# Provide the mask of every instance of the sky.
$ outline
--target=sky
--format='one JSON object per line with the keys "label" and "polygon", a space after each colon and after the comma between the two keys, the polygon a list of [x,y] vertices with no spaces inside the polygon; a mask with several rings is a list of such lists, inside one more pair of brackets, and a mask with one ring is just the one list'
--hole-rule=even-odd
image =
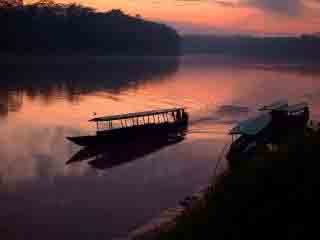
{"label": "sky", "polygon": [[[121,9],[126,13],[133,15],[139,14],[144,18],[150,20],[163,22],[175,28],[182,34],[207,34],[241,34],[264,35],[295,35],[299,34],[320,32],[320,0],[56,0],[56,2],[70,3],[74,2],[93,7],[99,10]],[[25,0],[24,2],[29,3],[37,0]]]}

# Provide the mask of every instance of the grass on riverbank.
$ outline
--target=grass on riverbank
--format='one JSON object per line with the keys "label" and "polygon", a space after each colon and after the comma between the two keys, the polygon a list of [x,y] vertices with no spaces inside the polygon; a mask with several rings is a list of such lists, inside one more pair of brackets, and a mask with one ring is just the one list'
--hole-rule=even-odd
{"label": "grass on riverbank", "polygon": [[222,176],[214,188],[208,191],[205,201],[186,213],[177,220],[176,227],[169,232],[165,232],[160,235],[160,240],[183,239],[300,239],[306,239],[308,234],[316,232],[318,202],[315,197],[319,189],[319,173],[320,133],[309,129],[304,135],[297,138],[290,137],[279,148],[277,152],[271,152],[262,147],[253,159],[231,169]]}

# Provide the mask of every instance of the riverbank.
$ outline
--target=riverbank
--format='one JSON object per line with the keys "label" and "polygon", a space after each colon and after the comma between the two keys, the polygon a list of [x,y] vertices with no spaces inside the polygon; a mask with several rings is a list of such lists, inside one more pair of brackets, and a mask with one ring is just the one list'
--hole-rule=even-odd
{"label": "riverbank", "polygon": [[320,163],[317,158],[317,153],[320,148],[320,134],[318,130],[307,129],[302,137],[291,137],[282,143],[276,151],[271,151],[264,148],[259,149],[255,157],[230,169],[223,174],[217,184],[208,189],[201,204],[197,204],[189,211],[185,211],[177,218],[174,226],[168,230],[164,229],[156,238],[161,240],[182,239],[206,239],[210,238],[221,239],[271,239],[275,238],[294,239],[304,239],[306,232],[310,233],[315,230],[313,222],[318,206],[315,196],[319,184],[318,171]]}

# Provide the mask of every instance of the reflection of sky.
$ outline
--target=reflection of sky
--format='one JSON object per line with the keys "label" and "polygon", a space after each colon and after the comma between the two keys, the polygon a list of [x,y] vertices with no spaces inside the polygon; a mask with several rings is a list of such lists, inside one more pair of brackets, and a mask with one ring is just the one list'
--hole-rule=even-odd
{"label": "reflection of sky", "polygon": [[[208,57],[197,58],[185,57],[181,61],[180,68],[175,72],[155,71],[150,75],[144,75],[140,71],[138,77],[134,77],[134,84],[128,85],[128,80],[124,81],[119,78],[111,79],[123,83],[124,87],[117,85],[117,91],[108,91],[115,86],[105,84],[108,75],[102,74],[99,78],[96,69],[92,72],[96,79],[67,82],[68,87],[63,87],[66,82],[62,81],[56,82],[60,87],[56,88],[53,80],[49,85],[39,85],[39,90],[34,81],[23,82],[23,87],[19,88],[19,81],[13,81],[13,87],[8,83],[7,90],[1,89],[2,108],[6,110],[0,119],[1,124],[0,151],[2,158],[0,165],[0,174],[7,179],[21,178],[36,175],[47,175],[66,174],[64,164],[78,148],[66,142],[65,137],[83,134],[94,134],[95,126],[88,122],[94,111],[98,115],[108,115],[180,106],[186,106],[191,115],[191,125],[189,138],[197,138],[196,133],[200,133],[199,137],[215,133],[225,133],[228,127],[218,126],[217,124],[231,123],[250,116],[257,107],[278,99],[289,98],[296,98],[308,94],[307,100],[312,100],[313,115],[319,115],[319,101],[317,88],[319,72],[307,68],[295,67],[289,65],[275,68],[269,65],[251,65],[223,64],[223,61]],[[32,96],[29,92],[30,88],[27,83],[32,85]],[[156,78],[158,74],[162,74],[161,79]],[[145,80],[140,82],[139,77]],[[88,87],[87,92],[82,91]],[[42,82],[46,82],[43,77]]]}
{"label": "reflection of sky", "polygon": [[[133,15],[139,14],[146,18],[166,22],[185,32],[237,33],[274,34],[286,34],[309,33],[319,31],[320,13],[320,3],[316,0],[216,0],[164,0],[160,1],[138,0],[112,0],[108,1],[102,0],[78,0],[77,2],[100,9],[106,9],[119,8]],[[75,2],[72,0],[61,0],[58,2]],[[26,0],[26,2],[33,2],[36,0]]]}
{"label": "reflection of sky", "polygon": [[[21,236],[34,231],[38,239],[49,234],[36,228],[41,224],[55,226],[52,230],[52,238],[60,238],[67,233],[77,239],[93,238],[98,231],[108,240],[111,235],[125,231],[147,220],[162,209],[173,206],[187,194],[206,184],[212,175],[214,166],[224,144],[229,140],[226,133],[233,123],[252,114],[257,107],[275,100],[289,97],[295,100],[308,93],[307,100],[312,100],[312,114],[320,117],[319,72],[316,67],[301,67],[286,65],[278,66],[228,63],[224,60],[207,57],[190,57],[182,57],[180,67],[151,71],[139,71],[128,76],[120,75],[110,79],[121,83],[116,85],[116,91],[109,91],[115,86],[106,84],[109,75],[105,72],[97,71],[88,72],[81,81],[68,81],[68,77],[72,73],[64,73],[66,80],[46,81],[45,74],[38,78],[32,74],[33,80],[20,81],[12,77],[0,91],[1,108],[7,110],[0,113],[0,189],[0,199],[3,195],[7,201],[3,201],[0,207],[0,216],[9,216],[7,224],[20,232]],[[89,133],[94,134],[94,127],[87,121],[95,111],[98,115],[116,114],[177,106],[182,105],[188,107],[191,116],[189,130],[186,140],[141,158],[107,170],[100,170],[90,167],[86,161],[65,165],[66,161],[80,149],[69,142],[64,137]],[[86,229],[85,234],[76,230]],[[133,83],[128,84],[129,79],[133,79]],[[42,84],[37,85],[41,78]]]}
{"label": "reflection of sky", "polygon": [[[106,171],[99,171],[95,173],[87,171],[80,176],[76,173],[66,176],[60,175],[48,178],[29,178],[6,185],[0,185],[0,198],[2,202],[0,209],[1,226],[8,230],[16,233],[18,237],[37,239],[92,239],[98,236],[107,239],[124,233],[144,223],[154,216],[158,215],[161,210],[174,206],[189,193],[197,191],[199,187],[206,185],[212,175],[213,167],[207,167],[214,164],[214,159],[222,146],[214,139],[210,138],[206,140],[188,140],[176,146],[166,148],[160,152]],[[82,163],[70,166],[66,171],[77,169]],[[194,148],[201,151],[195,153]]]}

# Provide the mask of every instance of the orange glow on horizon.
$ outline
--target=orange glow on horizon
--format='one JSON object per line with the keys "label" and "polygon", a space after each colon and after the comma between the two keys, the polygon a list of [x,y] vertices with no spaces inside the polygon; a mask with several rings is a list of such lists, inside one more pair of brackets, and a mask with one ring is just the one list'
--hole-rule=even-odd
{"label": "orange glow on horizon", "polygon": [[[120,9],[131,15],[139,14],[146,19],[164,22],[177,26],[182,26],[187,29],[193,29],[189,32],[213,33],[217,31],[229,33],[278,34],[296,34],[317,32],[320,20],[320,14],[315,11],[305,12],[300,16],[282,16],[259,9],[246,7],[229,7],[221,5],[208,1],[182,1],[170,0],[158,1],[141,0],[137,1],[121,0],[114,1],[92,0],[77,0],[76,2],[84,5],[93,7],[100,10]],[[57,2],[66,3],[71,3],[76,1],[70,0],[57,0]],[[36,2],[36,0],[25,0],[26,3]]]}

